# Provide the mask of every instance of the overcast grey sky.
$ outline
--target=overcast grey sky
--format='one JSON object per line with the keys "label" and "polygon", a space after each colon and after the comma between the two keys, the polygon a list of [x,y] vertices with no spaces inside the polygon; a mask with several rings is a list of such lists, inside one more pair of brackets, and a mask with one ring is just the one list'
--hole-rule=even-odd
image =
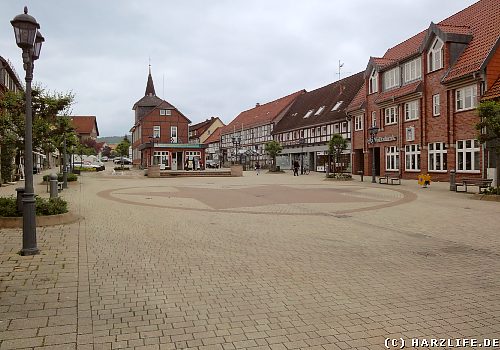
{"label": "overcast grey sky", "polygon": [[337,80],[339,59],[343,64],[342,77],[364,70],[371,56],[382,56],[387,49],[427,28],[431,21],[438,22],[472,4],[477,0],[193,0],[174,1],[170,0],[84,0],[32,0],[20,1],[2,0],[0,11],[0,55],[12,61],[19,75],[24,79],[20,49],[16,46],[10,20],[22,11],[25,4],[40,24],[45,40],[40,59],[36,62],[34,80],[49,89],[61,92],[72,91],[76,96],[73,115],[96,115],[101,136],[124,135],[134,124],[133,104],[144,95],[150,58],[157,95],[173,104],[194,123],[218,115],[226,124],[242,111],[254,107],[257,102],[264,103],[301,89],[312,90]]}

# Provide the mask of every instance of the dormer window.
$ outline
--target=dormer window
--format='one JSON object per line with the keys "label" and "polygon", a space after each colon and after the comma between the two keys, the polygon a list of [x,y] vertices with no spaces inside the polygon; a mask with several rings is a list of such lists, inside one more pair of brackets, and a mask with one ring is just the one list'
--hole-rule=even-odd
{"label": "dormer window", "polygon": [[321,114],[325,108],[325,106],[322,106],[316,111],[315,116],[317,116]]}
{"label": "dormer window", "polygon": [[421,78],[421,59],[420,57],[404,64],[404,83],[406,83],[417,80]]}
{"label": "dormer window", "polygon": [[312,110],[310,110],[305,114],[304,118],[307,118],[311,116],[314,111],[315,110],[310,109]]}
{"label": "dormer window", "polygon": [[392,88],[397,87],[400,85],[400,71],[399,67],[397,67],[385,72],[384,72],[383,76],[384,86],[384,90],[387,90]]}
{"label": "dormer window", "polygon": [[432,45],[429,50],[428,55],[428,71],[430,72],[438,70],[442,68],[443,68],[443,47],[444,45],[442,41],[437,37],[436,37]]}
{"label": "dormer window", "polygon": [[369,79],[369,94],[376,93],[374,92],[378,92],[378,73],[373,69]]}
{"label": "dormer window", "polygon": [[341,105],[342,105],[343,101],[338,101],[334,106],[332,109],[332,111],[334,111],[338,110]]}

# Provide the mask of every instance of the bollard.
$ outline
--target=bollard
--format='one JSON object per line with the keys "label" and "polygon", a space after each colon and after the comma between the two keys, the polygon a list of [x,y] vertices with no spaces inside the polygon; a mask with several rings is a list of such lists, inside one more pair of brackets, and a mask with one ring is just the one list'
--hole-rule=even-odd
{"label": "bollard", "polygon": [[451,171],[450,169],[450,191],[456,191],[456,172],[453,168]]}
{"label": "bollard", "polygon": [[52,173],[49,177],[50,181],[50,198],[57,198],[58,196],[58,177],[56,174]]}
{"label": "bollard", "polygon": [[17,189],[16,187],[17,196],[16,200],[17,208],[18,212],[21,213],[23,212],[23,206],[22,197],[24,193],[25,189],[24,187],[18,187]]}
{"label": "bollard", "polygon": [[358,175],[360,175],[360,179],[362,183],[363,182],[363,178],[364,174],[363,171],[358,171]]}

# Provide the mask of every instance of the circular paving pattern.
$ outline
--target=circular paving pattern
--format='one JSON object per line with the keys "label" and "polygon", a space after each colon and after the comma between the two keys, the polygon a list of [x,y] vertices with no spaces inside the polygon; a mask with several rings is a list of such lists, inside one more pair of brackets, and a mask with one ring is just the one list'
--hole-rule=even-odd
{"label": "circular paving pattern", "polygon": [[101,191],[98,196],[110,200],[126,204],[182,210],[234,213],[284,215],[345,215],[351,213],[386,208],[410,202],[416,199],[416,195],[408,191],[391,188],[375,188],[352,185],[334,187],[325,185],[270,185],[248,186],[212,186],[207,184],[196,186],[164,186],[126,187]]}

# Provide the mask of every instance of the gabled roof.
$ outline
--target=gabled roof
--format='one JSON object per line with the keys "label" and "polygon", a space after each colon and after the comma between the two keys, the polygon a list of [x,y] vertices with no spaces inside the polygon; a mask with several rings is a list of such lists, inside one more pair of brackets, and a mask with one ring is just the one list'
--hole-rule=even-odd
{"label": "gabled roof", "polygon": [[421,52],[428,46],[431,39],[436,35],[440,36],[443,40],[467,44],[465,49],[443,78],[443,82],[447,82],[481,70],[485,67],[491,56],[500,44],[500,9],[499,0],[482,0],[436,24],[432,23],[428,28],[399,44],[387,50],[383,57],[370,59],[367,71],[371,64],[376,66],[380,70],[405,60]]}
{"label": "gabled roof", "polygon": [[500,34],[500,5],[498,0],[482,0],[465,9],[439,23],[440,25],[457,26],[469,26],[472,33],[472,39],[467,46],[454,65],[446,74],[443,81],[447,82],[478,71],[484,68],[490,57],[494,52],[498,45]]}
{"label": "gabled roof", "polygon": [[221,120],[217,117],[211,117],[211,118],[199,123],[189,126],[189,131],[195,131],[197,132],[197,136],[199,136],[205,132],[206,130],[210,128],[210,126],[218,120],[220,121]]}
{"label": "gabled roof", "polygon": [[499,99],[500,97],[500,76],[493,84],[485,93],[482,97],[481,99],[482,101],[489,100]]}
{"label": "gabled roof", "polygon": [[258,104],[253,108],[240,113],[235,119],[224,128],[223,134],[230,133],[234,130],[241,130],[242,128],[246,129],[255,126],[268,124],[272,122],[288,107],[301,95],[306,91],[300,90],[284,97],[278,99],[261,105]]}
{"label": "gabled roof", "polygon": [[351,102],[346,109],[346,113],[347,113],[359,110],[364,108],[366,101],[366,84],[364,81],[362,86]]}
{"label": "gabled roof", "polygon": [[[273,133],[296,129],[309,126],[324,124],[339,120],[345,120],[346,115],[345,111],[364,83],[364,72],[360,72],[356,74],[299,96],[293,105],[275,127]],[[316,113],[322,108],[324,109],[317,116]],[[309,117],[304,118],[308,113]],[[334,111],[334,107],[337,107]]]}
{"label": "gabled roof", "polygon": [[72,116],[70,117],[76,133],[81,135],[84,134],[88,134],[92,133],[94,126],[98,137],[99,133],[97,125],[96,116]]}
{"label": "gabled roof", "polygon": [[222,132],[225,127],[218,127],[204,142],[204,144],[208,144],[221,141],[220,140],[220,137]]}

